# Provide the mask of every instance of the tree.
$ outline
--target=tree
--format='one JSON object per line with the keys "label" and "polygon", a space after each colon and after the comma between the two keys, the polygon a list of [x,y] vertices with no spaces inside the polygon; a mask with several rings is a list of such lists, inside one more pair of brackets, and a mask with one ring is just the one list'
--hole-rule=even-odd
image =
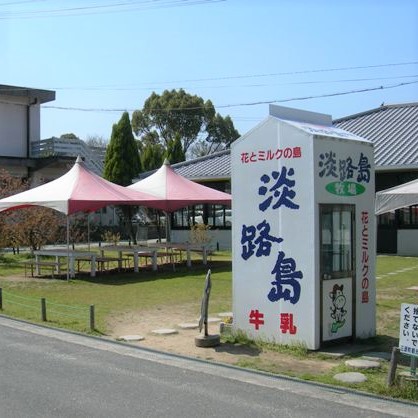
{"label": "tree", "polygon": [[[0,212],[0,247],[10,247],[15,248],[19,246],[19,242],[17,231],[13,233],[13,229],[16,224],[15,219],[15,215],[12,211]],[[0,198],[4,198],[23,191],[27,189],[27,184],[20,179],[12,176],[5,170],[1,169],[0,172]]]}
{"label": "tree", "polygon": [[181,140],[183,153],[186,155],[199,138],[209,144],[229,146],[231,142],[239,137],[239,133],[235,129],[229,115],[225,118],[218,114],[210,100],[205,101],[200,97],[186,93],[183,89],[169,91],[165,90],[161,96],[153,92],[145,102],[142,110],[136,110],[132,116],[132,126],[135,134],[140,137],[140,140],[150,134],[157,138],[166,151],[178,135]]}
{"label": "tree", "polygon": [[[0,213],[0,246],[7,247],[11,247],[18,250],[20,246],[28,246],[33,250],[39,249],[43,245],[57,239],[64,220],[63,215],[56,212],[51,209],[40,207],[31,207],[29,208],[21,209],[3,212]],[[1,169],[0,174],[0,199],[29,189],[27,182],[12,176],[7,172]]]}
{"label": "tree", "polygon": [[106,148],[108,144],[108,140],[103,137],[104,136],[96,135],[91,135],[86,138],[85,142],[89,147],[96,148]]}
{"label": "tree", "polygon": [[157,169],[161,166],[164,160],[164,151],[163,147],[159,144],[149,144],[144,147],[141,153],[141,166],[143,171],[149,171]]}
{"label": "tree", "polygon": [[21,219],[15,224],[14,237],[18,237],[17,245],[24,245],[34,250],[40,249],[42,245],[56,241],[60,235],[61,232],[64,231],[65,219],[64,215],[52,209],[43,207],[28,207],[30,208],[20,209],[16,211],[15,215]]}
{"label": "tree", "polygon": [[181,139],[179,134],[177,134],[174,140],[170,141],[167,148],[166,153],[166,158],[169,160],[171,164],[175,164],[175,163],[184,161],[185,159],[185,155],[183,151],[182,146]]}
{"label": "tree", "polygon": [[[124,112],[119,122],[113,125],[111,138],[106,151],[103,177],[112,182],[124,186],[132,185],[132,179],[136,177],[140,171],[140,161],[138,149],[133,134],[128,112]],[[120,206],[118,210],[133,242],[136,244],[136,236],[132,222],[132,218],[136,211],[136,207],[128,205],[129,206]]]}
{"label": "tree", "polygon": [[162,165],[164,158],[164,147],[159,143],[158,138],[158,134],[155,132],[151,132],[144,135],[141,141],[137,141],[138,150],[139,150],[141,164],[141,168],[143,172],[150,171],[158,168]]}
{"label": "tree", "polygon": [[133,134],[128,112],[124,112],[119,122],[113,125],[111,138],[106,151],[104,167],[104,178],[110,181],[123,186],[127,186],[132,183],[132,179],[136,177],[140,171],[140,160],[137,146]]}
{"label": "tree", "polygon": [[232,120],[229,115],[224,118],[217,113],[209,123],[207,127],[208,136],[207,138],[207,142],[209,145],[209,153],[221,150],[227,148],[229,148],[231,143],[240,136],[239,132],[235,128]]}
{"label": "tree", "polygon": [[67,134],[63,134],[59,137],[62,139],[80,139],[73,133],[65,133]]}

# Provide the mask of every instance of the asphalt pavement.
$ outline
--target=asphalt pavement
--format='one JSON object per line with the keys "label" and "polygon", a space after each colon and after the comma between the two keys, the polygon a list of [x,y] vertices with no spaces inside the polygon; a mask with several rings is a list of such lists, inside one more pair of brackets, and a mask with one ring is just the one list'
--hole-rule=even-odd
{"label": "asphalt pavement", "polygon": [[136,347],[121,343],[53,329],[10,319],[0,316],[0,418],[40,417],[44,418],[69,417],[191,417],[322,417],[409,417],[418,416],[418,405],[384,399],[334,387],[314,384],[284,377],[280,377]]}

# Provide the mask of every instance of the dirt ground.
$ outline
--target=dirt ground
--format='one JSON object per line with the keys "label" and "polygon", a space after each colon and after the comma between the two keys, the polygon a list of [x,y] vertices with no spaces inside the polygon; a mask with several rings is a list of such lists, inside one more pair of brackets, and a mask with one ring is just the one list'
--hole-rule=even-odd
{"label": "dirt ground", "polygon": [[[250,364],[277,373],[289,374],[295,376],[306,374],[318,375],[326,373],[339,364],[339,360],[331,359],[327,360],[315,358],[300,358],[288,354],[263,350],[237,344],[223,343],[216,347],[210,348],[195,347],[195,337],[201,335],[198,328],[192,329],[185,329],[180,325],[187,324],[198,324],[200,312],[196,312],[196,305],[192,306],[183,305],[179,307],[174,305],[147,311],[129,312],[107,318],[107,338],[118,340],[125,336],[139,335],[145,338],[140,341],[130,341],[129,344],[212,361],[240,366]],[[210,312],[209,319],[208,335],[220,334],[220,323],[222,319],[222,313]],[[7,277],[16,282],[40,280],[44,280],[17,275]],[[160,329],[175,329],[178,333],[169,335],[157,335],[152,332]]]}
{"label": "dirt ground", "polygon": [[[128,343],[135,345],[217,362],[238,365],[256,363],[260,366],[271,364],[276,373],[289,373],[293,375],[306,374],[324,374],[339,363],[333,359],[327,360],[319,359],[297,358],[287,354],[262,350],[236,344],[222,343],[218,347],[209,348],[195,347],[195,337],[201,335],[198,328],[194,329],[185,329],[180,325],[198,323],[199,313],[192,312],[190,308],[183,306],[180,312],[177,307],[170,311],[154,310],[146,312],[131,312],[109,320],[109,336],[113,339],[120,339],[124,336],[138,335],[145,338],[141,341]],[[210,317],[208,331],[210,335],[220,333],[220,324],[222,316],[214,312]],[[152,332],[159,329],[175,329],[178,333],[169,335],[157,335]]]}

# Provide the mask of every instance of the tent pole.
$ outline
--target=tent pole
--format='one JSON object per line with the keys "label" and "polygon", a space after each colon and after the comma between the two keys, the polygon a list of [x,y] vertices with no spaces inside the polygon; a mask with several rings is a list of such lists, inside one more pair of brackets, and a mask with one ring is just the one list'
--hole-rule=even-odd
{"label": "tent pole", "polygon": [[166,211],[164,211],[164,212],[166,219],[166,243],[169,242],[171,242],[170,229],[170,224],[169,213]]}
{"label": "tent pole", "polygon": [[88,212],[87,215],[87,221],[88,237],[88,251],[90,251],[90,212]]}
{"label": "tent pole", "polygon": [[70,224],[69,220],[69,216],[68,213],[66,218],[67,220],[67,283],[69,280],[70,259],[69,261],[70,254],[70,247],[69,249],[70,242],[69,235]]}
{"label": "tent pole", "polygon": [[175,265],[173,256],[170,257],[169,252],[169,243],[171,243],[171,228],[170,221],[171,216],[169,212],[165,211],[164,210],[166,221],[166,258],[167,256],[169,261],[171,257],[173,270],[175,271]]}

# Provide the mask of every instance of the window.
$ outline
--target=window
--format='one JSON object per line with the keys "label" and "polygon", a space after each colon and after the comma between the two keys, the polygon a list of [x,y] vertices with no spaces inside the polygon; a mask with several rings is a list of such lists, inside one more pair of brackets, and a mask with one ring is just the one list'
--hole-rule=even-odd
{"label": "window", "polygon": [[392,226],[396,224],[396,219],[395,212],[387,212],[389,213],[385,213],[378,216],[378,225],[381,226]]}
{"label": "window", "polygon": [[322,205],[320,211],[321,245],[320,249],[321,253],[321,277],[327,279],[351,276],[353,271],[354,259],[353,249],[354,247],[354,206],[348,205]]}
{"label": "window", "polygon": [[404,226],[417,227],[418,225],[418,206],[414,205],[416,206],[413,206],[402,208],[397,211],[399,215],[399,224],[400,226]]}
{"label": "window", "polygon": [[182,209],[177,211],[172,214],[172,228],[184,229],[196,224],[205,224],[214,229],[221,228],[230,229],[232,224],[232,213],[231,209],[222,205],[212,205],[206,204],[204,205],[197,205]]}
{"label": "window", "polygon": [[171,220],[171,224],[173,228],[179,227],[180,228],[184,228],[189,226],[189,215],[190,211],[188,207],[186,207],[174,212],[172,215]]}

